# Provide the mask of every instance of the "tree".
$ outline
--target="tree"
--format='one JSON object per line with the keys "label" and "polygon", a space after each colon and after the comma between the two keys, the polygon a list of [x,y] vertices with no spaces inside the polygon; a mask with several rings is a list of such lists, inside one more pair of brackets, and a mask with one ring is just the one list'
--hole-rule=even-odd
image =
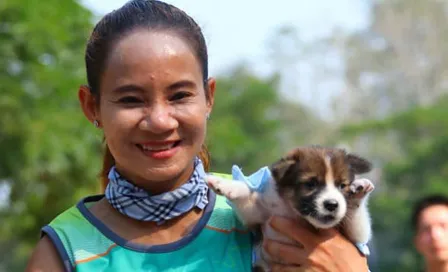
{"label": "tree", "polygon": [[383,155],[381,160],[384,165],[382,177],[383,182],[371,202],[374,224],[376,245],[378,249],[379,261],[378,271],[420,271],[421,260],[413,248],[413,232],[410,226],[410,208],[417,199],[427,194],[434,193],[444,193],[448,195],[448,188],[446,184],[448,177],[448,110],[448,97],[443,97],[434,105],[414,108],[388,117],[380,121],[363,122],[344,127],[341,132],[344,137],[355,138],[368,136],[374,139],[379,136],[387,136],[399,139],[397,147],[401,152],[392,158]]}
{"label": "tree", "polygon": [[279,97],[275,85],[275,80],[264,80],[255,76],[243,66],[238,66],[227,76],[219,77],[217,81],[217,90],[215,96],[215,103],[208,131],[208,139],[212,160],[213,171],[229,173],[233,164],[241,165],[247,172],[253,171],[264,165],[271,163],[279,150],[280,144],[276,137],[281,127],[277,117],[273,116],[273,112],[279,107]]}
{"label": "tree", "polygon": [[244,172],[249,174],[263,166],[269,165],[279,158],[292,148],[305,143],[311,138],[315,141],[320,138],[317,135],[318,127],[324,127],[321,120],[302,105],[285,98],[279,90],[279,83],[280,77],[276,74],[268,79],[257,76],[244,65],[234,67],[233,71],[225,76],[217,77],[217,90],[215,96],[215,103],[208,129],[209,133],[208,140],[212,157],[212,171],[229,172],[233,163],[243,167]]}
{"label": "tree", "polygon": [[[345,142],[356,152],[361,153],[374,162],[375,170],[371,177],[377,185],[371,200],[371,206],[374,220],[375,242],[378,255],[378,267],[373,270],[386,271],[418,271],[421,261],[417,256],[412,244],[412,231],[409,224],[410,207],[415,199],[430,192],[448,192],[446,185],[447,175],[447,158],[446,145],[448,141],[446,108],[448,104],[447,97],[446,77],[448,69],[448,57],[447,42],[448,28],[447,3],[443,1],[370,0],[364,2],[367,6],[367,16],[371,19],[366,27],[354,32],[333,32],[330,36],[310,44],[311,54],[320,55],[326,53],[336,57],[341,64],[336,71],[336,75],[342,71],[341,79],[344,84],[341,92],[334,101],[333,121],[340,126],[340,134],[333,137],[341,142]],[[332,63],[323,59],[320,69],[327,71]],[[328,81],[334,80],[333,74],[328,74]]]}
{"label": "tree", "polygon": [[446,76],[448,69],[448,56],[447,43],[448,27],[446,23],[448,19],[447,12],[448,4],[443,1],[432,0],[424,1],[415,1],[397,0],[389,1],[371,0],[366,2],[371,20],[367,28],[358,31],[354,33],[347,33],[331,37],[326,40],[329,45],[334,48],[336,43],[343,40],[344,46],[339,48],[339,56],[343,59],[345,73],[344,77],[345,85],[344,93],[335,102],[340,111],[339,115],[345,120],[367,118],[381,118],[395,112],[406,110],[414,106],[430,105],[447,92],[446,83]]}
{"label": "tree", "polygon": [[0,2],[0,77],[0,147],[4,155],[0,157],[0,181],[12,190],[5,207],[0,212],[1,221],[0,228],[0,265],[7,271],[23,271],[25,261],[39,237],[39,228],[50,221],[55,215],[74,203],[85,190],[93,191],[97,187],[94,178],[97,173],[91,166],[97,164],[100,147],[100,137],[91,129],[87,129],[77,99],[77,87],[85,81],[83,67],[83,52],[91,27],[92,14],[75,0],[62,1],[50,0],[44,3],[28,0],[6,0]]}

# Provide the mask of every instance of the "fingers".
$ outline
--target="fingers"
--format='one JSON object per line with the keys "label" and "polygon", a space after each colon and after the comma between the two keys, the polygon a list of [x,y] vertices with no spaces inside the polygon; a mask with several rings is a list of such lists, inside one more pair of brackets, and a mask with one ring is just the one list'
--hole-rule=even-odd
{"label": "fingers", "polygon": [[307,249],[313,248],[320,243],[330,237],[335,235],[336,231],[333,229],[319,230],[313,229],[310,225],[300,221],[277,216],[273,216],[270,221],[270,224],[273,229],[278,232],[303,245]]}
{"label": "fingers", "polygon": [[316,239],[313,237],[317,235],[312,231],[302,222],[296,220],[288,219],[283,217],[273,216],[270,221],[270,224],[273,229],[278,232],[281,233],[291,239],[298,242],[303,245],[306,246],[312,241]]}
{"label": "fingers", "polygon": [[273,217],[270,222],[271,227],[276,231],[301,244],[303,248],[294,245],[284,244],[266,239],[264,246],[265,251],[271,258],[277,270],[272,271],[300,271],[304,272],[319,271],[366,271],[367,263],[366,259],[361,258],[358,251],[353,244],[335,229],[319,230],[313,229],[296,220],[293,220],[280,217]]}
{"label": "fingers", "polygon": [[291,245],[280,243],[276,241],[267,239],[264,243],[263,247],[266,252],[269,256],[271,260],[274,260],[279,263],[289,264],[296,265],[302,265],[306,264],[307,255],[306,250],[296,245]]}

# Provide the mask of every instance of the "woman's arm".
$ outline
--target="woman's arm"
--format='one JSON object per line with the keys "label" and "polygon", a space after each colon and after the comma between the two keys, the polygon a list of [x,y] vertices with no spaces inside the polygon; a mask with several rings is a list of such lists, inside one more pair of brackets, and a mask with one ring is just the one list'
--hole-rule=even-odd
{"label": "woman's arm", "polygon": [[[264,248],[273,260],[277,261],[273,266],[273,271],[303,271],[326,272],[356,272],[369,271],[366,258],[360,254],[355,246],[338,232],[333,229],[315,231],[301,222],[289,219],[278,217],[273,217],[270,223],[275,230],[283,234],[302,245],[303,247],[282,244],[271,240],[264,241]],[[281,265],[280,263],[287,264],[289,265]]]}
{"label": "woman's arm", "polygon": [[28,272],[33,272],[56,271],[54,272],[64,271],[64,266],[55,247],[51,241],[47,236],[44,236],[38,243],[28,263],[26,270]]}

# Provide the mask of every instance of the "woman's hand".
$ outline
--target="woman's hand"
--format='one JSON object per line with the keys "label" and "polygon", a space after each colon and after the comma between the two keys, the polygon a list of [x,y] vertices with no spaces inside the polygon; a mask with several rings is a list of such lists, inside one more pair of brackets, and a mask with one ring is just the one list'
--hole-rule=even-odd
{"label": "woman's hand", "polygon": [[290,238],[303,246],[303,247],[279,243],[272,240],[265,240],[263,245],[265,250],[276,263],[272,264],[272,271],[303,271],[326,272],[348,272],[352,271],[357,272],[368,271],[367,259],[361,255],[355,246],[337,231],[333,229],[323,230],[316,231],[309,226],[300,221],[278,217],[272,217],[270,224],[274,230]]}

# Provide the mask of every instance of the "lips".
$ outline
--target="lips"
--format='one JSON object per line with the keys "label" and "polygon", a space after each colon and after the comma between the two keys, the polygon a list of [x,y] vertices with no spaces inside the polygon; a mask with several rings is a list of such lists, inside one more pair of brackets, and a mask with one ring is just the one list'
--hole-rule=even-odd
{"label": "lips", "polygon": [[176,144],[178,142],[170,142],[172,143],[160,144],[139,144],[139,145],[143,150],[148,151],[160,151],[167,150],[173,148]]}
{"label": "lips", "polygon": [[149,142],[141,143],[137,144],[137,146],[146,156],[157,159],[166,159],[171,157],[176,153],[181,142],[182,141],[178,140],[176,141],[165,141]]}

